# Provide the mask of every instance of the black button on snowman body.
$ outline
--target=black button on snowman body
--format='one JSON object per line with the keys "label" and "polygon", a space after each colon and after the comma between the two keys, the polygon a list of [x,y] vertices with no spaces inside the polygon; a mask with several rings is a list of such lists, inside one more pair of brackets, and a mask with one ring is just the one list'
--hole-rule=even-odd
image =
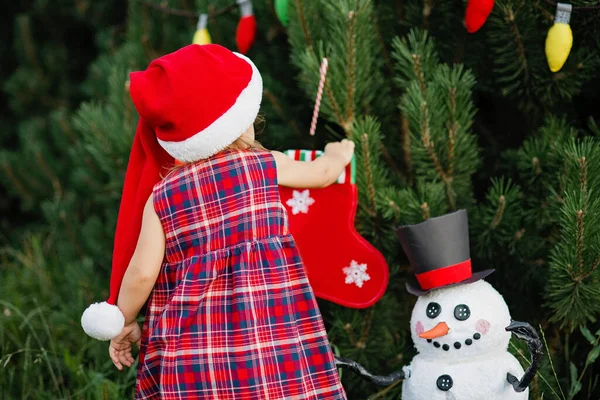
{"label": "black button on snowman body", "polygon": [[438,377],[436,382],[438,389],[443,391],[447,391],[451,389],[453,385],[453,381],[450,375],[445,374]]}

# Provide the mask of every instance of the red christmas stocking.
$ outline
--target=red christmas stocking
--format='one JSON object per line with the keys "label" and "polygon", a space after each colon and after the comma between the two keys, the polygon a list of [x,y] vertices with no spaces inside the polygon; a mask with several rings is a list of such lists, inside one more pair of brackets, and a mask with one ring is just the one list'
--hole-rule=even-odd
{"label": "red christmas stocking", "polygon": [[[293,189],[280,186],[280,197],[288,212],[290,232],[294,237],[306,268],[308,278],[316,296],[350,308],[365,308],[371,306],[381,298],[387,287],[389,273],[387,264],[382,254],[354,230],[354,221],[358,199],[358,193],[355,181],[355,164],[354,159],[335,184],[323,189]],[[322,152],[306,150],[291,150],[286,153],[295,160],[310,161],[321,155]]]}

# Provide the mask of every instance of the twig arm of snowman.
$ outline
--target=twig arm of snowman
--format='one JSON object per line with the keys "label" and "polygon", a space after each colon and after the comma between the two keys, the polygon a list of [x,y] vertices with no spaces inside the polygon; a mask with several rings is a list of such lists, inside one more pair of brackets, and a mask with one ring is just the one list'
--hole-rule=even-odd
{"label": "twig arm of snowman", "polygon": [[353,360],[341,357],[335,356],[336,367],[350,369],[362,377],[373,382],[374,383],[379,386],[389,386],[398,380],[407,378],[411,375],[407,366],[402,369],[385,376],[381,376],[373,375],[369,372],[360,364]]}
{"label": "twig arm of snowman", "polygon": [[529,323],[516,321],[511,321],[511,324],[507,327],[505,329],[513,334],[517,339],[525,341],[529,350],[531,359],[531,363],[520,380],[510,373],[507,373],[507,380],[513,387],[516,392],[522,392],[527,388],[539,369],[543,355],[543,345],[539,337],[537,332]]}

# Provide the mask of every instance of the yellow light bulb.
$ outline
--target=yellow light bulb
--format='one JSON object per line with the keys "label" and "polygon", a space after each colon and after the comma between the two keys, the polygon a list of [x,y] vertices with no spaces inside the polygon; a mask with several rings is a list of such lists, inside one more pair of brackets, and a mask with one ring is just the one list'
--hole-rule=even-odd
{"label": "yellow light bulb", "polygon": [[193,37],[192,43],[194,44],[203,45],[212,43],[210,34],[207,28],[207,14],[201,14],[198,21],[196,31]]}
{"label": "yellow light bulb", "polygon": [[548,64],[551,71],[556,72],[562,68],[568,57],[573,44],[573,35],[569,23],[572,6],[570,4],[558,3],[555,18],[555,22],[548,32],[545,45],[545,50]]}
{"label": "yellow light bulb", "polygon": [[207,29],[202,29],[204,30],[196,31],[193,38],[193,44],[197,44],[201,45],[213,43],[211,41],[211,37]]}

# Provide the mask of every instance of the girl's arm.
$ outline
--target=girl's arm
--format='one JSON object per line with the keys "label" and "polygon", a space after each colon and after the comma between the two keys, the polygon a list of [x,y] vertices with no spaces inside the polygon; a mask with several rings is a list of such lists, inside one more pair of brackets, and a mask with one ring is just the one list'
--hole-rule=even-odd
{"label": "girl's arm", "polygon": [[125,317],[125,326],[135,321],[138,313],[149,296],[158,276],[164,256],[165,248],[165,236],[159,218],[154,210],[151,194],[144,208],[141,230],[136,248],[125,274],[121,285],[117,305]]}
{"label": "girl's arm", "polygon": [[282,153],[274,151],[272,153],[275,159],[277,166],[278,181],[280,185],[295,188],[321,188],[326,187],[332,184],[337,180],[344,169],[351,162],[354,151],[355,143],[345,138],[342,142],[329,143],[325,148],[325,154],[313,161],[307,162],[293,160],[286,155]]}

